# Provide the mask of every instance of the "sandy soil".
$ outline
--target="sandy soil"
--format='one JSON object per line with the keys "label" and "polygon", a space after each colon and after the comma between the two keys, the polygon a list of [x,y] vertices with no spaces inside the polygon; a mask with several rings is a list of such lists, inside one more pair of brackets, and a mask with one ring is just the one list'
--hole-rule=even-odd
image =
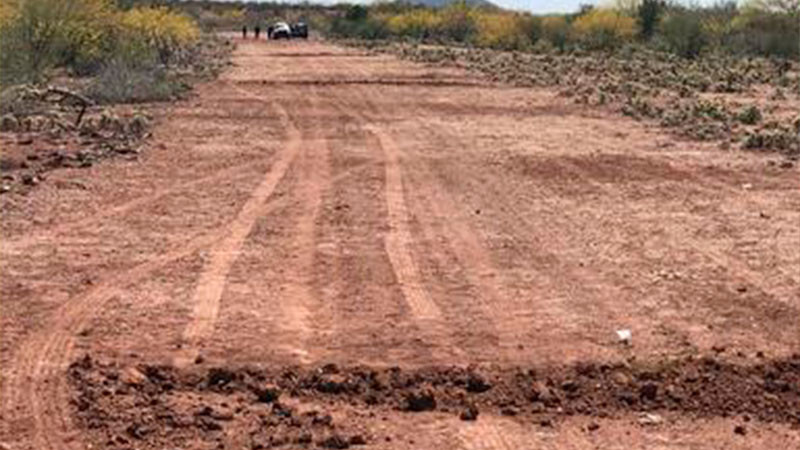
{"label": "sandy soil", "polygon": [[[277,43],[240,42],[233,65],[219,80],[199,86],[191,99],[161,110],[151,139],[137,161],[113,160],[87,168],[58,169],[31,192],[3,195],[0,255],[2,309],[0,443],[12,449],[121,448],[251,448],[362,445],[377,448],[499,449],[532,448],[800,448],[800,168],[781,166],[776,158],[681,141],[638,122],[570,106],[551,92],[495,85],[453,69],[432,68],[312,41]],[[630,345],[617,341],[619,329],[632,330]],[[474,372],[489,381],[474,385]]]}

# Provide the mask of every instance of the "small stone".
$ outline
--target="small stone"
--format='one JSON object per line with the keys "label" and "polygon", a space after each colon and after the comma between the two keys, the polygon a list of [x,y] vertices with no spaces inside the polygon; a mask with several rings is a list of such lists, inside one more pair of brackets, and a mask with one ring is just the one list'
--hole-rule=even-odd
{"label": "small stone", "polygon": [[734,433],[738,435],[746,435],[747,432],[745,427],[742,425],[738,425],[734,427]]}
{"label": "small stone", "polygon": [[600,425],[595,422],[590,422],[587,427],[587,429],[589,432],[593,432],[599,429],[600,427]]}
{"label": "small stone", "polygon": [[10,114],[5,114],[0,119],[0,131],[11,132],[17,131],[19,128],[19,121],[14,116]]}
{"label": "small stone", "polygon": [[659,425],[663,423],[663,419],[660,415],[652,413],[643,413],[640,417],[638,421],[640,425],[647,426],[652,426]]}
{"label": "small stone", "polygon": [[222,421],[229,421],[233,420],[234,416],[233,412],[226,408],[218,408],[211,411],[210,416],[214,419]]}
{"label": "small stone", "polygon": [[625,386],[631,383],[631,378],[625,373],[621,371],[614,371],[616,372],[612,373],[611,378],[616,384]]}
{"label": "small stone", "polygon": [[333,394],[337,394],[345,392],[349,389],[349,384],[347,379],[345,376],[337,374],[329,374],[331,375],[326,375],[315,385],[316,389],[320,392]]}
{"label": "small stone", "polygon": [[576,392],[579,388],[580,387],[578,383],[572,380],[567,380],[562,383],[561,388],[566,392]]}
{"label": "small stone", "polygon": [[120,379],[124,383],[130,385],[137,386],[142,384],[147,381],[147,377],[135,367],[127,367],[122,373]]}
{"label": "small stone", "polygon": [[365,445],[367,444],[366,440],[362,435],[358,434],[351,436],[351,437],[349,442],[351,446],[356,446]]}
{"label": "small stone", "polygon": [[22,175],[22,182],[27,185],[37,185],[39,182],[38,176],[28,173]]}
{"label": "small stone", "polygon": [[539,401],[546,404],[549,403],[554,402],[557,398],[550,388],[540,381],[536,381],[532,383],[531,388],[530,401]]}
{"label": "small stone", "polygon": [[434,410],[436,407],[436,401],[433,392],[427,389],[410,393],[406,397],[406,408],[408,411],[417,412]]}
{"label": "small stone", "polygon": [[301,444],[307,444],[312,442],[313,438],[312,434],[308,431],[304,431],[300,433],[296,439],[296,443]]}
{"label": "small stone", "polygon": [[518,415],[518,411],[516,408],[512,407],[506,407],[501,410],[501,414],[505,416],[514,416]]}
{"label": "small stone", "polygon": [[333,417],[329,414],[324,414],[326,415],[319,416],[315,416],[312,421],[312,424],[316,425],[327,426],[331,426],[333,422]]}
{"label": "small stone", "polygon": [[794,168],[794,162],[787,160],[785,160],[780,163],[779,167],[783,169],[791,169],[793,166]]}
{"label": "small stone", "polygon": [[464,421],[473,421],[477,420],[479,413],[477,408],[474,404],[470,404],[460,413],[460,419]]}
{"label": "small stone", "polygon": [[467,380],[467,391],[473,393],[482,393],[487,391],[491,389],[491,384],[482,376],[478,374],[471,373]]}
{"label": "small stone", "polygon": [[648,382],[641,386],[640,391],[640,395],[643,399],[652,401],[656,399],[658,391],[658,385],[652,382]]}
{"label": "small stone", "polygon": [[348,440],[337,434],[334,434],[330,436],[319,442],[320,447],[335,449],[346,449],[350,447],[350,444]]}
{"label": "small stone", "polygon": [[254,393],[255,393],[259,402],[264,403],[270,403],[275,401],[279,398],[280,394],[280,388],[271,384],[266,385],[258,387],[254,389]]}

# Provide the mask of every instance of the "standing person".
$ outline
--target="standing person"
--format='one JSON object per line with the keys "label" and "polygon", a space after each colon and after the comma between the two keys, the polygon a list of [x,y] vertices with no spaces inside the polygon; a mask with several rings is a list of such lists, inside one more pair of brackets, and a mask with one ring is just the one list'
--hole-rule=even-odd
{"label": "standing person", "polygon": [[256,25],[254,30],[255,34],[255,39],[257,40],[259,39],[260,31],[260,26],[258,25]]}
{"label": "standing person", "polygon": [[247,27],[245,24],[242,28],[242,31],[243,39],[246,39],[247,37]]}

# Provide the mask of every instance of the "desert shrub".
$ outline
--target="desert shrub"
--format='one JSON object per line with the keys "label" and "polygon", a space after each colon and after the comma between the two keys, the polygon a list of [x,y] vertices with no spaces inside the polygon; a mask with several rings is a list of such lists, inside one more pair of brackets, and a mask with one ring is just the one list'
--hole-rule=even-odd
{"label": "desert shrub", "polygon": [[774,56],[786,58],[800,58],[800,16],[795,16],[785,13],[754,8],[746,9],[732,21],[732,32],[734,36],[732,40],[732,49],[752,54]]}
{"label": "desert shrub", "polygon": [[439,28],[440,36],[445,40],[460,42],[466,42],[471,40],[477,31],[474,14],[472,14],[471,10],[464,2],[453,2],[439,12],[440,21],[439,22]]}
{"label": "desert shrub", "polygon": [[137,47],[141,49],[134,55],[148,60],[153,53],[165,64],[170,62],[198,38],[198,30],[190,19],[164,8],[136,8],[122,13],[113,0],[3,0],[0,10],[0,84],[6,85],[18,83],[43,81],[51,68],[63,67],[78,75],[90,75],[105,69],[106,62],[121,54],[127,54]]}
{"label": "desert shrub", "polygon": [[730,49],[733,26],[733,22],[738,13],[738,7],[735,1],[731,0],[725,0],[696,12],[702,16],[703,31],[707,38],[708,46],[717,51],[726,49]]}
{"label": "desert shrub", "polygon": [[542,27],[541,18],[528,14],[519,17],[519,26],[522,31],[527,37],[528,41],[532,44],[535,44],[542,36]]}
{"label": "desert shrub", "polygon": [[417,8],[397,15],[391,16],[387,21],[387,27],[390,32],[395,35],[412,37],[422,39],[438,33],[441,20],[440,16],[430,9],[424,8]]}
{"label": "desert shrub", "polygon": [[642,0],[636,12],[640,35],[644,40],[649,40],[655,33],[664,8],[664,0]]}
{"label": "desert shrub", "polygon": [[698,57],[708,43],[707,37],[704,31],[702,20],[700,16],[690,11],[678,10],[674,10],[667,15],[662,22],[660,28],[661,34],[669,50],[683,57],[692,58]]}
{"label": "desert shrub", "polygon": [[530,39],[524,27],[524,23],[520,16],[516,14],[500,13],[481,13],[477,15],[476,23],[477,27],[476,44],[481,46],[508,50],[529,48],[531,44]]}
{"label": "desert shrub", "polygon": [[350,5],[347,10],[345,15],[345,19],[349,21],[357,21],[366,20],[368,15],[368,9],[362,5]]}
{"label": "desert shrub", "polygon": [[577,18],[573,24],[573,29],[580,41],[590,48],[599,49],[611,49],[616,47],[625,41],[631,39],[635,34],[636,26],[635,20],[631,17],[622,14],[612,9],[596,8]]}
{"label": "desert shrub", "polygon": [[340,37],[349,38],[372,39],[381,39],[386,37],[390,34],[385,23],[381,19],[369,18],[361,20],[349,20],[340,18],[333,21],[329,30],[331,34]]}
{"label": "desert shrub", "polygon": [[113,6],[109,0],[75,0],[71,1],[51,0],[4,0],[0,42],[0,83],[5,84],[34,81],[40,81],[48,69],[57,66],[75,66],[83,64],[90,64],[100,58],[105,47],[106,38],[113,24]]}
{"label": "desert shrub", "polygon": [[166,69],[153,64],[149,65],[136,64],[130,58],[115,58],[104,65],[88,89],[88,95],[99,103],[136,103],[156,101],[164,101],[172,99],[187,89],[185,84],[170,77]]}
{"label": "desert shrub", "polygon": [[368,9],[361,5],[349,5],[343,16],[332,19],[328,32],[332,35],[345,38],[376,39],[381,39],[387,37],[389,33],[385,18],[371,15]]}
{"label": "desert shrub", "polygon": [[46,14],[47,9],[35,9],[31,7],[26,8],[24,12],[20,10],[16,3],[2,3],[2,11],[3,19],[0,25],[0,84],[5,85],[26,82],[39,81],[44,70],[54,65],[57,54],[52,44],[57,39],[42,22],[53,22],[56,17]]}
{"label": "desert shrub", "polygon": [[564,49],[568,43],[569,37],[570,27],[565,18],[561,16],[548,16],[541,19],[541,37],[560,50]]}
{"label": "desert shrub", "polygon": [[161,63],[167,65],[180,58],[182,50],[197,40],[199,36],[199,31],[195,24],[187,17],[176,13],[164,7],[140,7],[125,12],[122,17],[121,23],[125,37],[130,39],[143,41],[149,47],[154,49]]}
{"label": "desert shrub", "polygon": [[743,109],[738,113],[737,117],[739,121],[745,124],[752,125],[758,123],[762,119],[762,115],[760,110],[756,106],[752,105]]}

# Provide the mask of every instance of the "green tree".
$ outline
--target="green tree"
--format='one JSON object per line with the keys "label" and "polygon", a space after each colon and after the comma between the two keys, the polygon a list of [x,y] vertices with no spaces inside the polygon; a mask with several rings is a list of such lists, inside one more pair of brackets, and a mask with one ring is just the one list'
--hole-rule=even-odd
{"label": "green tree", "polygon": [[704,31],[703,24],[701,17],[692,11],[679,9],[672,12],[665,17],[661,24],[661,33],[670,49],[675,53],[686,58],[692,59],[698,57],[709,41]]}
{"label": "green tree", "polygon": [[664,8],[664,4],[663,0],[643,0],[637,11],[637,20],[639,27],[641,37],[646,40],[651,39],[657,29],[660,18]]}

